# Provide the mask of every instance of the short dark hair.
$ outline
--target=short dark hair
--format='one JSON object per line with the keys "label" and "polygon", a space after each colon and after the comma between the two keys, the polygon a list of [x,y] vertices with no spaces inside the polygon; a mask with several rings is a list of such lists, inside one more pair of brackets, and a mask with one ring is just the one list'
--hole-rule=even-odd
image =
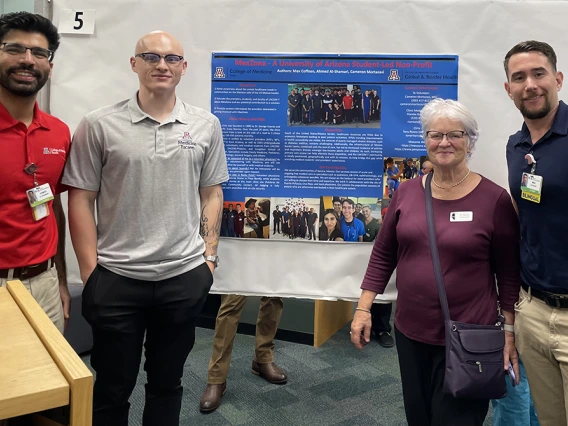
{"label": "short dark hair", "polygon": [[537,52],[541,53],[547,57],[555,73],[557,70],[557,58],[556,54],[554,50],[548,43],[531,40],[527,41],[521,42],[514,46],[506,55],[504,61],[504,68],[508,79],[508,73],[509,71],[508,67],[509,61],[512,56],[516,54],[530,52]]}
{"label": "short dark hair", "polygon": [[237,203],[236,206],[241,206],[241,204],[239,203]]}
{"label": "short dark hair", "polygon": [[347,198],[342,201],[342,205],[347,202],[348,203],[353,207],[355,204],[353,200],[348,198]]}
{"label": "short dark hair", "polygon": [[394,161],[392,157],[388,157],[386,160],[387,165],[389,163],[393,163]]}
{"label": "short dark hair", "polygon": [[17,30],[25,32],[42,34],[47,39],[49,50],[54,52],[58,49],[60,42],[60,37],[57,29],[50,20],[38,14],[34,14],[27,12],[12,12],[0,16],[0,42],[2,42],[7,33],[13,30]]}

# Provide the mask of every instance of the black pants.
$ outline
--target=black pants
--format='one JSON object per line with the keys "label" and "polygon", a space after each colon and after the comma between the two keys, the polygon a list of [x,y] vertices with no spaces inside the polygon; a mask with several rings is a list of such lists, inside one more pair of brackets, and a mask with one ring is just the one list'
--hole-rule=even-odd
{"label": "black pants", "polygon": [[93,346],[90,363],[96,372],[93,397],[93,426],[128,426],[129,398],[135,385],[140,365],[143,345],[145,349],[145,359],[144,367],[147,375],[143,426],[178,426],[180,414],[183,389],[181,385],[184,364],[194,344],[195,338],[195,325],[213,281],[208,265],[204,264],[186,273],[166,280],[155,282],[135,280],[118,275],[99,265],[88,279],[83,292],[82,314],[92,327],[93,335]]}
{"label": "black pants", "polygon": [[318,108],[314,109],[314,121],[317,123],[321,122],[322,118],[322,110],[321,108],[317,109]]}
{"label": "black pants", "polygon": [[392,329],[390,323],[391,316],[392,312],[392,303],[385,304],[381,303],[374,303],[371,308],[372,322],[372,330],[377,336],[381,333],[386,332],[390,333]]}
{"label": "black pants", "polygon": [[445,373],[445,347],[441,346],[425,344],[408,338],[395,327],[395,332],[403,392],[404,403],[408,426],[482,426],[488,410],[489,400],[479,400],[457,399],[443,392],[443,385]]}
{"label": "black pants", "polygon": [[299,121],[299,117],[297,112],[297,108],[291,106],[290,109],[290,124],[295,123]]}
{"label": "black pants", "polygon": [[277,233],[276,232],[280,233],[280,225],[281,221],[276,219],[274,220],[273,229],[273,233]]}
{"label": "black pants", "polygon": [[301,123],[302,121],[302,107],[300,102],[296,107],[295,109],[296,111],[296,117],[297,117],[296,121],[297,123]]}

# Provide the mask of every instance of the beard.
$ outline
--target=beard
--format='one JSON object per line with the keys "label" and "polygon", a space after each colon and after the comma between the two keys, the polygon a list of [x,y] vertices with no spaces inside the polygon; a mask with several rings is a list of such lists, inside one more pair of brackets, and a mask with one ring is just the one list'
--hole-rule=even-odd
{"label": "beard", "polygon": [[539,109],[535,110],[531,110],[526,107],[524,102],[522,102],[519,109],[522,115],[526,118],[532,120],[542,119],[548,115],[552,109],[549,99],[545,97],[545,102],[543,106]]}
{"label": "beard", "polygon": [[[11,67],[0,72],[0,86],[13,95],[21,97],[28,97],[35,96],[43,87],[46,83],[49,77],[49,73],[43,73],[36,69],[35,69],[33,65],[29,65],[21,64],[23,65]],[[23,82],[18,82],[11,78],[11,75],[19,71],[27,71],[32,73],[35,77],[35,81]]]}

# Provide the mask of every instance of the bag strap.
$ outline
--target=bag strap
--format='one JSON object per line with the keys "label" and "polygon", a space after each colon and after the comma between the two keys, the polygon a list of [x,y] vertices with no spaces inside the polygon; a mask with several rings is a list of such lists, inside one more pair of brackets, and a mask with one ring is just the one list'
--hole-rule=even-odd
{"label": "bag strap", "polygon": [[426,178],[425,187],[426,211],[428,230],[428,234],[433,265],[434,272],[441,306],[443,312],[445,323],[449,323],[450,319],[449,309],[445,289],[441,268],[438,249],[436,239],[432,200],[432,195],[431,182],[433,177],[433,173],[429,173]]}

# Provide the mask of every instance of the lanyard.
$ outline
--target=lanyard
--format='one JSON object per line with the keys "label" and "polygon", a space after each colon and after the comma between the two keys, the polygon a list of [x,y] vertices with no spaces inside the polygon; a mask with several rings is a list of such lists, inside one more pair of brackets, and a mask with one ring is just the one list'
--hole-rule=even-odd
{"label": "lanyard", "polygon": [[26,154],[26,165],[23,170],[29,175],[33,177],[34,184],[36,187],[40,185],[37,180],[37,173],[38,167],[33,161],[31,153],[31,148],[29,142],[28,143],[29,128],[26,128],[26,133],[24,138],[24,142]]}
{"label": "lanyard", "polygon": [[357,237],[357,231],[355,227],[354,221],[354,217],[353,220],[350,222],[345,221],[345,223],[347,227],[347,237],[350,241],[351,237],[351,230],[353,227],[354,237]]}

